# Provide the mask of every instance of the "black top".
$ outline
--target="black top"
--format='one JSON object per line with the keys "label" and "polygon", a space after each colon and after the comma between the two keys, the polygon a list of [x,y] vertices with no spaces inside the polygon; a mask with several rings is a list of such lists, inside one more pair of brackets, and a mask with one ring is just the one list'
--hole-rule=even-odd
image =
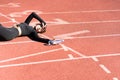
{"label": "black top", "polygon": [[[43,20],[34,12],[32,12],[27,18],[25,21],[25,22],[18,24],[18,27],[20,27],[22,32],[21,36],[27,36],[31,39],[35,41],[46,43],[48,43],[49,39],[47,39],[39,37],[39,35],[38,34],[32,26],[29,26],[29,24],[33,18],[37,19],[40,23],[42,23],[46,24],[44,20]],[[19,32],[18,32],[17,28],[14,27],[10,28],[6,28],[1,25],[0,26],[0,40],[10,40],[15,38],[19,36]]]}
{"label": "black top", "polygon": [[23,23],[21,23],[17,26],[20,27],[22,32],[21,36],[27,36],[31,39],[35,41],[43,42],[44,43],[48,43],[49,39],[41,38],[38,36],[38,34],[33,27],[28,25],[29,24]]}

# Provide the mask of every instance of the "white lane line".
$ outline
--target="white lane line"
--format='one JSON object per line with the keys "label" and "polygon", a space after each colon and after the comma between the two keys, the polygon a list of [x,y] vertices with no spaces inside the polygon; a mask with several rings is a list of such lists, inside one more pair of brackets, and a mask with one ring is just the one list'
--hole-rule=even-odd
{"label": "white lane line", "polygon": [[107,68],[107,67],[102,64],[98,65],[107,73],[108,73],[108,74],[112,72]]}
{"label": "white lane line", "polygon": [[19,23],[19,22],[12,18],[8,17],[8,16],[1,13],[0,14],[0,15],[4,17],[13,22]]}
{"label": "white lane line", "polygon": [[[47,21],[46,20],[47,24],[52,25],[65,24],[71,24],[69,22],[62,19],[56,18],[55,17],[54,21]],[[36,23],[37,23],[37,22],[36,21]]]}
{"label": "white lane line", "polygon": [[16,44],[29,43],[34,42],[36,41],[19,41],[15,42],[0,42],[0,45],[5,45]]}
{"label": "white lane line", "polygon": [[[36,53],[28,55],[21,56],[17,57],[4,60],[0,60],[0,63],[12,61],[24,58],[35,56],[42,54],[56,51],[61,50],[63,50],[63,48],[58,48],[60,49],[55,49],[43,52]],[[116,53],[103,55],[99,55],[87,56],[80,54],[80,53],[73,50],[72,51],[76,53],[77,53],[77,54],[82,56],[83,57],[73,58],[76,59],[81,59],[88,58],[92,58],[92,59],[96,57],[96,58],[99,57],[109,57],[120,56],[120,53]],[[98,61],[96,59],[93,60]]]}
{"label": "white lane line", "polygon": [[0,60],[0,63],[6,62],[13,61],[25,58],[31,57],[43,54],[53,52],[61,50],[63,50],[63,48],[57,48],[59,49],[55,49],[42,52],[32,54],[21,56],[13,58],[11,58],[4,60]]}
{"label": "white lane line", "polygon": [[[80,59],[87,59],[87,58],[90,59],[91,57],[109,57],[114,55],[101,55],[101,56],[97,56],[97,55],[96,56],[86,56],[86,57],[74,57],[73,59],[70,59],[70,58],[64,58],[64,59],[56,59],[56,60],[45,60],[45,61],[38,61],[38,62],[27,62],[27,63],[19,63],[19,64],[0,65],[0,68],[7,68],[7,67],[18,67],[18,66],[34,65],[34,64],[53,63],[53,62],[62,62],[62,61],[80,60]],[[101,66],[101,69],[103,67],[104,70],[104,65],[100,65]],[[120,53],[119,54],[116,54],[116,56],[120,56]],[[108,73],[110,73],[110,71],[108,70]],[[106,69],[105,69],[107,71]],[[115,54],[115,53],[114,53]],[[105,68],[106,68],[106,67]]]}
{"label": "white lane line", "polygon": [[64,50],[64,51],[68,51],[68,46],[67,48],[64,44],[60,44]]}
{"label": "white lane line", "polygon": [[80,11],[70,11],[58,12],[44,12],[40,14],[66,14],[71,13],[69,14],[74,13],[95,13],[99,12],[97,13],[102,12],[119,12],[120,10],[120,9],[113,9],[109,10],[92,10]]}
{"label": "white lane line", "polygon": [[[71,24],[69,22],[58,18],[55,19],[57,22],[57,24]],[[56,22],[54,23],[55,25],[56,23]]]}
{"label": "white lane line", "polygon": [[54,37],[54,38],[67,37],[80,34],[89,33],[91,31],[87,30],[83,30],[81,31],[80,31],[68,33],[55,36]]}
{"label": "white lane line", "polygon": [[74,59],[73,55],[72,54],[68,54],[68,56],[70,59]]}
{"label": "white lane line", "polygon": [[116,77],[114,77],[113,80],[120,80]]}
{"label": "white lane line", "polygon": [[[92,21],[93,20],[89,21],[84,21],[72,22],[73,21],[69,22],[65,21],[61,19],[57,20],[58,19],[54,19],[58,21],[54,22],[46,21],[49,25],[67,25],[72,24],[72,25],[77,24],[96,24],[109,23],[120,23],[120,19],[114,20],[102,20],[98,21],[100,20]],[[51,26],[49,26],[49,27],[50,27]]]}
{"label": "white lane line", "polygon": [[69,50],[73,52],[82,57],[88,57],[83,54],[69,47],[68,48]]}
{"label": "white lane line", "polygon": [[80,22],[74,22],[64,23],[58,24],[60,23],[52,24],[51,24],[48,22],[49,25],[66,25],[73,24],[71,25],[78,24],[96,24],[109,23],[120,23],[120,20],[103,20],[101,21],[86,21],[84,22],[80,21],[82,22],[78,21]]}
{"label": "white lane line", "polygon": [[6,22],[0,22],[1,24],[12,23],[14,21],[8,21]]}
{"label": "white lane line", "polygon": [[120,53],[115,53],[111,54],[105,53],[107,54],[99,55],[87,56],[87,57],[91,58],[94,57],[98,57],[96,58],[101,57],[109,57],[120,56]]}
{"label": "white lane line", "polygon": [[79,22],[71,22],[68,24],[93,24],[106,23],[119,23],[120,21],[120,20],[103,20],[99,21],[91,21],[81,22],[83,21]]}
{"label": "white lane line", "polygon": [[[99,38],[99,37],[117,37],[120,36],[120,34],[108,34],[109,35],[85,36],[83,38]],[[82,37],[81,38],[82,38]]]}
{"label": "white lane line", "polygon": [[13,67],[25,66],[30,65],[41,64],[46,63],[57,62],[66,61],[73,60],[75,59],[66,58],[64,59],[60,59],[52,60],[48,60],[35,62],[29,62],[25,63],[13,64],[4,65],[0,65],[0,68],[4,68]]}
{"label": "white lane line", "polygon": [[60,37],[58,38],[65,39],[83,39],[92,38],[96,38],[109,37],[119,37],[120,35],[120,34],[110,34],[106,35],[101,35],[91,36],[87,36],[75,37],[68,37],[64,36],[66,37],[62,36],[64,37]]}
{"label": "white lane line", "polygon": [[7,19],[12,21],[13,20],[9,17],[1,13],[0,12],[0,16],[2,16],[6,18],[7,18]]}
{"label": "white lane line", "polygon": [[12,2],[5,4],[1,4],[0,7],[20,7],[20,4],[19,6],[20,3],[13,3]]}
{"label": "white lane line", "polygon": [[96,62],[100,61],[95,57],[90,57]]}

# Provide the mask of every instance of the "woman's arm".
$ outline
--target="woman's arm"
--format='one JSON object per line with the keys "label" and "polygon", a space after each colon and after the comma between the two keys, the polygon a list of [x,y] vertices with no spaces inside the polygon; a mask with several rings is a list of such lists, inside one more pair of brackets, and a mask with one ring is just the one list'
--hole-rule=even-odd
{"label": "woman's arm", "polygon": [[42,38],[38,36],[37,32],[33,32],[29,35],[28,36],[29,38],[35,41],[36,41],[44,43],[47,43],[51,40],[43,38]]}
{"label": "woman's arm", "polygon": [[31,33],[28,37],[33,40],[36,41],[44,43],[46,43],[46,45],[55,45],[60,43],[64,41],[65,40],[53,40],[42,38],[39,37],[36,32],[32,32],[34,33]]}
{"label": "woman's arm", "polygon": [[45,26],[46,24],[47,23],[34,12],[33,12],[26,18],[25,23],[29,24],[33,18],[37,19],[40,23],[44,23]]}

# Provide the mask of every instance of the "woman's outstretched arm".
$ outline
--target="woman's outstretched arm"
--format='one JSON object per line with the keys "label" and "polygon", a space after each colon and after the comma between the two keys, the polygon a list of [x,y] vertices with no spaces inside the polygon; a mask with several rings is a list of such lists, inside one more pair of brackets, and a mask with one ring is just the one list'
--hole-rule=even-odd
{"label": "woman's outstretched arm", "polygon": [[27,36],[32,40],[44,43],[48,43],[50,40],[51,39],[42,38],[38,36],[37,32],[33,32],[29,35]]}

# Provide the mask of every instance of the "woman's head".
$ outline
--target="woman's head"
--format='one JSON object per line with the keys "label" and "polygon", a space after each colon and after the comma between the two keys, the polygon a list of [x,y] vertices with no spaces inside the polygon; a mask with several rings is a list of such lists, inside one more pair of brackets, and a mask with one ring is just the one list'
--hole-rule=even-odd
{"label": "woman's head", "polygon": [[46,27],[48,26],[44,25],[44,23],[41,24],[37,24],[34,26],[34,30],[35,29],[37,33],[45,33],[46,31]]}

